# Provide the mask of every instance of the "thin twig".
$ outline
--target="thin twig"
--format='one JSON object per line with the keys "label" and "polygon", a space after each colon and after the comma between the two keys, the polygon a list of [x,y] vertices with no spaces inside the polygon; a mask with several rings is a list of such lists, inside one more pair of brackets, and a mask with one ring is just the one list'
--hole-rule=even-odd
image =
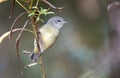
{"label": "thin twig", "polygon": [[2,3],[8,0],[0,0],[0,3]]}
{"label": "thin twig", "polygon": [[40,45],[39,41],[40,43],[39,35],[40,31],[39,33],[39,28],[37,24],[39,23],[37,21],[36,23],[36,18],[33,17],[32,20],[33,31],[35,36],[37,47],[38,48],[38,52],[37,52],[38,54],[41,50]]}
{"label": "thin twig", "polygon": [[32,24],[35,37],[37,46],[37,50],[34,50],[36,54],[37,53],[39,56],[39,61],[42,74],[42,78],[46,78],[46,74],[43,62],[41,54],[41,50],[40,43],[41,38],[40,35],[42,33],[39,32],[39,28],[36,21],[36,18],[33,17],[32,20]]}
{"label": "thin twig", "polygon": [[41,54],[39,58],[40,66],[43,78],[46,78],[46,74],[44,65],[43,60]]}
{"label": "thin twig", "polygon": [[29,18],[25,23],[17,38],[16,41],[16,53],[17,51],[16,55],[17,53],[17,58],[20,65],[20,69],[22,75],[23,73],[22,68],[22,64],[19,54],[19,42],[23,31],[27,25],[29,21]]}
{"label": "thin twig", "polygon": [[33,4],[33,0],[31,0],[31,2],[29,8],[30,10],[32,8]]}
{"label": "thin twig", "polygon": [[61,10],[65,8],[63,7],[56,7],[46,0],[40,0],[47,4],[52,8],[54,9]]}
{"label": "thin twig", "polygon": [[29,12],[25,6],[17,0],[15,1],[24,9],[24,11],[25,9],[28,14]]}
{"label": "thin twig", "polygon": [[12,37],[12,31],[17,21],[20,17],[26,13],[27,12],[23,12],[19,14],[14,21],[10,29],[10,32],[9,39],[13,38]]}
{"label": "thin twig", "polygon": [[36,4],[36,8],[37,7],[40,1],[41,0],[37,0]]}
{"label": "thin twig", "polygon": [[38,64],[39,63],[36,62],[32,63],[28,65],[24,66],[24,68],[29,68]]}
{"label": "thin twig", "polygon": [[31,54],[31,52],[26,50],[22,50],[24,51],[21,53],[26,54]]}
{"label": "thin twig", "polygon": [[9,18],[11,18],[13,15],[14,8],[15,4],[15,0],[12,0],[12,4],[11,11]]}
{"label": "thin twig", "polygon": [[[9,31],[0,36],[0,45],[3,41],[3,40],[9,36],[11,31]],[[12,33],[18,31],[22,30],[22,28],[15,28],[17,29],[14,29],[13,28]],[[24,29],[24,31],[27,31],[32,33],[34,32],[28,29]]]}

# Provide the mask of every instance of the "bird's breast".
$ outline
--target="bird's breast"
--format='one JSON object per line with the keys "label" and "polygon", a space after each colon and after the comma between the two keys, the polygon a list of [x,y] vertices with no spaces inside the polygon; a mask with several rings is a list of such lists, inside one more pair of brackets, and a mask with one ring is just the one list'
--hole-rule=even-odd
{"label": "bird's breast", "polygon": [[58,29],[51,27],[48,26],[48,27],[43,28],[40,30],[41,34],[41,39],[42,37],[43,44],[41,44],[41,47],[42,51],[43,51],[51,47],[51,45],[53,45],[56,40],[57,37],[59,33]]}

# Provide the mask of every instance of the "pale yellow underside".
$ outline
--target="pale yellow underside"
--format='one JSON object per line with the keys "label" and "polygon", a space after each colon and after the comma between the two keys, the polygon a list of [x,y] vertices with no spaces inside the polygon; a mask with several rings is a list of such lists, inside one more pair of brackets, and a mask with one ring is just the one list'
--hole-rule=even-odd
{"label": "pale yellow underside", "polygon": [[[53,45],[59,33],[59,30],[56,28],[52,26],[45,24],[47,25],[45,25],[40,28],[41,36],[42,39],[40,43],[41,51],[42,52],[43,52],[47,49],[51,47],[51,45]],[[34,44],[35,48],[37,47],[36,42],[36,40]]]}

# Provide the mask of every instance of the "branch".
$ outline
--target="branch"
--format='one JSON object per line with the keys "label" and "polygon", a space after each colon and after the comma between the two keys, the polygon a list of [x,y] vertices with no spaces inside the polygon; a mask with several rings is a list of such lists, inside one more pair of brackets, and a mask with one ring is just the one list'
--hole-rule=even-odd
{"label": "branch", "polygon": [[[9,31],[0,36],[0,45],[3,41],[3,40],[9,36],[11,31]],[[13,29],[12,32],[12,33],[18,31],[22,30],[22,28],[15,28],[17,29]],[[24,29],[24,31],[28,31],[32,33],[34,32],[28,29]]]}
{"label": "branch", "polygon": [[12,4],[11,11],[9,18],[11,18],[13,15],[14,8],[15,4],[15,0],[12,0]]}
{"label": "branch", "polygon": [[39,30],[39,28],[37,24],[39,23],[37,21],[36,23],[36,18],[32,17],[31,20],[32,18],[31,22],[32,20],[32,24],[35,37],[37,46],[36,50],[35,48],[34,51],[39,57],[39,61],[42,74],[42,78],[46,78],[46,75],[44,66],[41,53],[40,41],[41,39],[40,34],[41,34]]}
{"label": "branch", "polygon": [[38,5],[40,0],[37,0],[36,4],[36,8]]}
{"label": "branch", "polygon": [[17,53],[17,58],[20,65],[20,69],[22,75],[23,74],[22,67],[21,58],[20,60],[19,51],[19,42],[23,31],[27,25],[29,21],[30,20],[27,20],[24,25],[18,36],[16,40],[16,53],[17,51],[16,55]]}
{"label": "branch", "polygon": [[35,53],[39,53],[41,51],[40,46],[40,42],[39,44],[40,38],[39,40],[39,35],[40,31],[39,33],[39,28],[37,24],[39,23],[37,21],[36,23],[36,18],[34,17],[32,17],[32,18],[31,22],[32,20],[33,31],[35,36],[37,47],[37,52]]}
{"label": "branch", "polygon": [[10,32],[9,39],[13,38],[12,37],[12,31],[17,21],[20,17],[26,13],[27,12],[23,12],[17,16],[12,25],[10,29]]}
{"label": "branch", "polygon": [[54,9],[61,10],[65,8],[63,7],[56,7],[46,0],[40,0],[47,4],[52,8]]}
{"label": "branch", "polygon": [[22,3],[17,0],[16,1],[28,14],[29,12],[29,11]]}
{"label": "branch", "polygon": [[44,65],[41,54],[39,58],[40,66],[43,78],[46,78],[46,74]]}

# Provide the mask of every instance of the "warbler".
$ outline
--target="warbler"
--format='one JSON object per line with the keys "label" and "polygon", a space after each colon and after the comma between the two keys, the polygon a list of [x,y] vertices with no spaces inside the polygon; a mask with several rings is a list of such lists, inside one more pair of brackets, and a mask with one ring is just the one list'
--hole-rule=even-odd
{"label": "warbler", "polygon": [[[40,35],[42,40],[39,41],[41,41],[40,44],[41,53],[44,53],[44,51],[51,47],[55,42],[59,34],[60,29],[62,28],[65,23],[67,23],[66,20],[65,22],[63,18],[58,16],[53,16],[55,17],[50,18],[47,22],[46,24],[39,28],[39,30],[41,34],[42,35]],[[38,56],[34,51],[30,56],[30,57],[35,63],[37,61],[38,57]],[[34,50],[38,49],[37,48],[36,38],[34,41]]]}

